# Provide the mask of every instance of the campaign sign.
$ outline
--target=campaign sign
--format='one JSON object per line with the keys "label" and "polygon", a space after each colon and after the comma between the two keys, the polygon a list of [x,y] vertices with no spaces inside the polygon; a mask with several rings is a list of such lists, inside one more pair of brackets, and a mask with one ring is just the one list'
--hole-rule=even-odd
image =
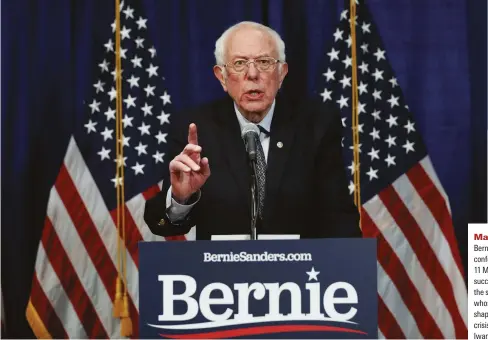
{"label": "campaign sign", "polygon": [[377,338],[377,298],[376,239],[323,239],[234,241],[141,242],[139,246],[140,316],[140,338],[147,338],[350,338]]}

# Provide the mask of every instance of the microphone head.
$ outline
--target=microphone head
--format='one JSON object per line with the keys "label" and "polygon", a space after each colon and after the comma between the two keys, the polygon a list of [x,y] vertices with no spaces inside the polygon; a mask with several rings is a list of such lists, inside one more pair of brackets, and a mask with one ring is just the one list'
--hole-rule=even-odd
{"label": "microphone head", "polygon": [[242,137],[244,138],[247,134],[252,133],[256,133],[259,137],[260,131],[257,125],[253,123],[247,123],[243,128],[241,134]]}

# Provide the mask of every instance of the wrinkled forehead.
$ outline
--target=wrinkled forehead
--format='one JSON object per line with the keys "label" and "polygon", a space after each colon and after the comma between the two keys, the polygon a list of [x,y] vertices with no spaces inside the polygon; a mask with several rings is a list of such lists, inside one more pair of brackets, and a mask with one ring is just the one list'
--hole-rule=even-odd
{"label": "wrinkled forehead", "polygon": [[262,56],[270,56],[278,59],[278,54],[277,47],[273,38],[268,32],[256,28],[246,27],[238,29],[230,34],[227,40],[226,57],[229,60],[241,57],[244,58],[254,58]]}

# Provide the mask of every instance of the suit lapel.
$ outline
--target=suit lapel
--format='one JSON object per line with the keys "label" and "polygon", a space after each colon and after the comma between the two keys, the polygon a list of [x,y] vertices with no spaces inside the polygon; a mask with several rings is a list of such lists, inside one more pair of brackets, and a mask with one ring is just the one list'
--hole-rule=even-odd
{"label": "suit lapel", "polygon": [[285,168],[286,163],[290,156],[290,153],[295,134],[295,125],[292,120],[292,112],[290,107],[282,100],[277,100],[271,128],[271,134],[268,155],[266,183],[266,196],[264,205],[265,207],[265,218],[270,216],[273,209],[273,197],[277,191],[278,191]]}
{"label": "suit lapel", "polygon": [[232,101],[229,100],[217,110],[216,117],[222,139],[218,138],[223,156],[241,192],[246,203],[250,207],[250,179],[249,168],[247,162],[247,157],[244,143],[241,137],[241,132],[239,123],[236,117]]}

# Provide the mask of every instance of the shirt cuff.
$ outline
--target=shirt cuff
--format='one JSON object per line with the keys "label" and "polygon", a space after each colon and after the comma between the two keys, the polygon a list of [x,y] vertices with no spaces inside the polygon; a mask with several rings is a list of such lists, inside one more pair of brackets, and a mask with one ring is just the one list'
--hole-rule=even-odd
{"label": "shirt cuff", "polygon": [[[176,201],[172,196],[172,187],[170,186],[167,193],[166,200],[167,215],[171,222],[179,221],[185,218],[191,210],[194,205],[200,200],[201,192],[199,191],[192,196],[185,204],[181,204]],[[186,204],[189,201],[193,203]]]}

